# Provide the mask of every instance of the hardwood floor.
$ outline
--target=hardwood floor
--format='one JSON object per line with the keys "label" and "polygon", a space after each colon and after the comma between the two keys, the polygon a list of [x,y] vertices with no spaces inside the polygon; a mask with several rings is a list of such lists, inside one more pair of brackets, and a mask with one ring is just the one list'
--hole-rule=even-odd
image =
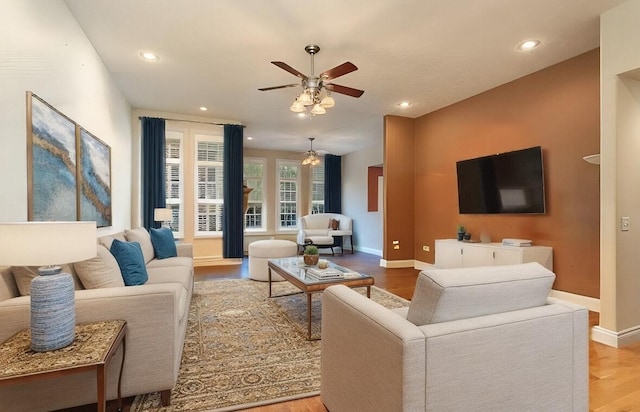
{"label": "hardwood floor", "polygon": [[[590,341],[589,346],[589,370],[590,412],[621,412],[640,411],[640,343],[617,349]],[[379,266],[379,257],[357,252],[352,255],[347,252],[344,256],[326,257],[337,263],[371,275],[375,277],[375,285],[407,299],[412,297],[415,282],[419,271],[411,268],[385,269]],[[212,281],[228,278],[248,278],[248,263],[246,258],[241,265],[231,265],[194,268],[196,281]],[[252,412],[327,412],[319,396],[248,409]],[[590,312],[589,326],[598,325],[598,314]],[[77,412],[91,410],[95,410],[95,404],[88,407],[71,409]],[[124,410],[128,411],[133,398],[128,398]],[[114,402],[109,402],[108,411],[116,411]]]}

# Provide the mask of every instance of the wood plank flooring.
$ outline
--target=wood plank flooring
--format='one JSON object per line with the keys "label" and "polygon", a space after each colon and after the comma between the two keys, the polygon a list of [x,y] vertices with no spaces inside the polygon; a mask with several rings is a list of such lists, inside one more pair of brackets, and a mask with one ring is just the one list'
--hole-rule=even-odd
{"label": "wood plank flooring", "polygon": [[[590,341],[589,348],[589,368],[590,412],[623,412],[640,411],[640,343],[617,349]],[[352,255],[347,252],[344,256],[326,257],[337,263],[371,275],[375,277],[375,285],[407,299],[411,299],[418,271],[411,268],[385,269],[379,266],[379,257],[357,252]],[[245,258],[242,265],[231,265],[194,268],[196,281],[211,281],[227,278],[248,278],[248,263]],[[247,410],[253,412],[327,412],[319,396],[254,408]],[[76,412],[95,410],[95,404],[84,407],[70,409]],[[598,314],[591,312],[589,321],[591,326],[598,324]],[[127,398],[124,410],[128,411],[133,398]],[[115,402],[109,402],[108,411],[116,411]]]}

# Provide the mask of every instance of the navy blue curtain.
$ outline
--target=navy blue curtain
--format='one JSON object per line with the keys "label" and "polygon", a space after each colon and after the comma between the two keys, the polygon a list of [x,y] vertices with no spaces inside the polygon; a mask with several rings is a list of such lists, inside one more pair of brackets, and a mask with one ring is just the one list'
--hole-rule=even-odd
{"label": "navy blue curtain", "polygon": [[243,212],[243,127],[239,125],[224,125],[224,159],[223,174],[224,178],[223,189],[224,202],[223,223],[223,258],[243,258],[243,237],[244,231]]}
{"label": "navy blue curtain", "polygon": [[324,159],[325,163],[325,168],[324,203],[325,201],[324,209],[326,213],[341,213],[341,195],[342,189],[341,166],[341,156],[327,154]]}
{"label": "navy blue curtain", "polygon": [[142,117],[142,217],[142,221],[143,225],[147,230],[152,227],[159,228],[162,222],[154,222],[154,208],[163,208],[166,206],[165,185],[165,119]]}

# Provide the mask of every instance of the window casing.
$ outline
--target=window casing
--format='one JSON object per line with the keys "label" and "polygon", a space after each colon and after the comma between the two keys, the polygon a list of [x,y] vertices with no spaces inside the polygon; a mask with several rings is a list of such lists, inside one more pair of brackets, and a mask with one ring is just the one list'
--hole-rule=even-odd
{"label": "window casing", "polygon": [[278,201],[277,220],[277,226],[279,231],[296,230],[298,226],[298,218],[300,207],[299,202],[300,174],[301,162],[277,160],[277,186],[278,190],[277,197]]}
{"label": "window casing", "polygon": [[183,185],[184,179],[183,173],[184,133],[177,131],[166,130],[165,135],[165,174],[166,206],[172,210],[173,217],[172,221],[168,223],[176,239],[184,236],[183,224],[184,220],[184,189]]}
{"label": "window casing", "polygon": [[311,196],[311,214],[324,213],[324,166],[323,164],[315,166],[311,166],[311,188],[310,192]]}
{"label": "window casing", "polygon": [[262,231],[266,230],[266,209],[264,192],[265,184],[266,159],[244,158],[244,180],[246,186],[253,189],[249,194],[248,199],[248,206],[245,215],[245,229],[248,231]]}
{"label": "window casing", "polygon": [[195,221],[195,235],[222,235],[223,199],[223,137],[203,134],[195,134],[195,185],[196,200]]}

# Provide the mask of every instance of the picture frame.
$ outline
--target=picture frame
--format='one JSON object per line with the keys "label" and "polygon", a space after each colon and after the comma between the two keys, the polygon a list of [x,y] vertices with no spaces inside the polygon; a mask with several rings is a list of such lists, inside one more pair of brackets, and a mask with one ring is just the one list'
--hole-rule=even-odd
{"label": "picture frame", "polygon": [[111,226],[112,222],[111,205],[111,148],[101,140],[82,127],[77,124],[78,160],[78,179],[79,215],[78,220],[85,221],[96,221],[97,227]]}
{"label": "picture frame", "polygon": [[39,97],[31,92],[27,92],[27,145],[28,215],[28,221],[77,221],[78,213],[77,191],[78,183],[77,176],[76,123]]}

